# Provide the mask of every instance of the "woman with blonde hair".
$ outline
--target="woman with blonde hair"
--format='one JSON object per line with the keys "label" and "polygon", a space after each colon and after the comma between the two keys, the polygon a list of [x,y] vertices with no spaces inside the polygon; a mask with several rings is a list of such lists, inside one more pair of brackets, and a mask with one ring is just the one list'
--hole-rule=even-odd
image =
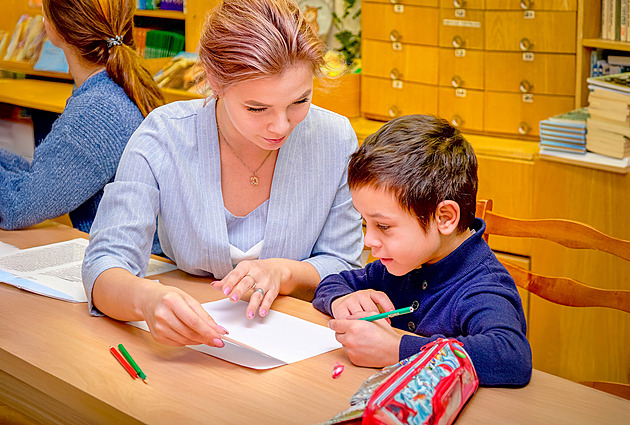
{"label": "woman with blonde hair", "polygon": [[135,51],[132,34],[135,0],[43,0],[44,25],[50,41],[64,51],[75,86],[63,112],[53,125],[51,131],[35,150],[32,164],[19,156],[0,149],[0,227],[6,229],[19,229],[68,213],[75,228],[89,232],[106,184],[113,180],[120,158],[129,138],[150,111],[163,104],[162,95],[147,70],[143,68]]}
{"label": "woman with blonde hair", "polygon": [[292,0],[225,0],[208,16],[200,42],[199,57],[214,95],[211,99],[172,103],[153,111],[133,136],[122,159],[115,182],[108,186],[96,219],[83,266],[83,278],[92,314],[105,314],[120,320],[146,320],[155,340],[172,345],[205,344],[222,347],[225,329],[216,324],[195,299],[181,290],[143,278],[149,257],[150,240],[158,216],[158,231],[164,252],[188,273],[220,279],[212,283],[234,302],[250,291],[246,317],[265,316],[278,293],[311,299],[317,284],[324,276],[359,266],[362,247],[361,219],[352,204],[346,181],[347,160],[358,144],[347,118],[312,105],[313,79],[323,66],[325,48]]}

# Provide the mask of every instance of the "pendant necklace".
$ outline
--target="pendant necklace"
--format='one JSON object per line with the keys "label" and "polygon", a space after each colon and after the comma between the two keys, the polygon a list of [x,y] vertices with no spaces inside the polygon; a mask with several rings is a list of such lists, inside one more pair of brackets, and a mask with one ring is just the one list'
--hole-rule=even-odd
{"label": "pendant necklace", "polygon": [[260,165],[253,171],[241,158],[229,143],[226,138],[222,134],[217,124],[217,131],[220,139],[222,138],[225,143],[231,151],[236,157],[252,174],[249,179],[251,185],[256,186],[259,184],[259,179],[256,173],[260,170],[267,160],[271,155],[273,151],[269,151],[269,152]]}

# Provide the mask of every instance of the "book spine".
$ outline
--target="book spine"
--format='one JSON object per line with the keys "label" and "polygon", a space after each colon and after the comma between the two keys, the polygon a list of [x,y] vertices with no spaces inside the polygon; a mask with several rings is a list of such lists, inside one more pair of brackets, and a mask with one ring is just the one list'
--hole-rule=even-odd
{"label": "book spine", "polygon": [[614,35],[613,40],[618,41],[620,41],[621,16],[621,6],[622,0],[614,0],[614,17],[613,21],[614,25]]}
{"label": "book spine", "polygon": [[628,41],[627,34],[627,16],[628,0],[620,0],[621,3],[620,8],[620,41],[624,42]]}
{"label": "book spine", "polygon": [[608,5],[609,0],[601,0],[601,23],[600,38],[604,40],[608,39],[608,21],[609,17],[608,10],[609,10]]}

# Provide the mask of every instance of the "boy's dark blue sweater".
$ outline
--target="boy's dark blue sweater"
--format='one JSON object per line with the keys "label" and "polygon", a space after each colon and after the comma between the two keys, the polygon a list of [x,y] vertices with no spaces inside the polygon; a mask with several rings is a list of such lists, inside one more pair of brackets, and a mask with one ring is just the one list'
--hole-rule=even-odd
{"label": "boy's dark blue sweater", "polygon": [[434,264],[427,264],[403,276],[392,276],[379,260],[371,263],[364,269],[348,271],[326,277],[317,288],[313,305],[321,311],[331,315],[331,303],[337,298],[358,290],[372,289],[385,292],[397,309],[410,306],[414,301],[418,301],[419,307],[414,313],[391,318],[392,327],[414,332],[419,336],[403,335],[399,349],[399,358],[403,359],[417,353],[423,345],[441,337],[452,337],[461,341],[472,359],[481,385],[524,385],[529,382],[532,370],[531,350],[526,337],[526,323],[519,294],[511,277],[482,238],[486,226],[482,220],[476,218],[473,228],[476,232],[445,258]]}

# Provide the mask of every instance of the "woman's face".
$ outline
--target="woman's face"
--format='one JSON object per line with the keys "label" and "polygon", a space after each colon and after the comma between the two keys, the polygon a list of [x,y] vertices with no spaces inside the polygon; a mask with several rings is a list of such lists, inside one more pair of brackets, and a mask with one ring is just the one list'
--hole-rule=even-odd
{"label": "woman's face", "polygon": [[309,110],[313,88],[313,76],[311,67],[305,63],[299,63],[288,69],[282,75],[241,82],[227,88],[220,97],[219,108],[224,110],[217,112],[220,130],[233,143],[243,146],[243,142],[248,141],[265,150],[277,150],[285,143],[292,131],[306,116]]}

